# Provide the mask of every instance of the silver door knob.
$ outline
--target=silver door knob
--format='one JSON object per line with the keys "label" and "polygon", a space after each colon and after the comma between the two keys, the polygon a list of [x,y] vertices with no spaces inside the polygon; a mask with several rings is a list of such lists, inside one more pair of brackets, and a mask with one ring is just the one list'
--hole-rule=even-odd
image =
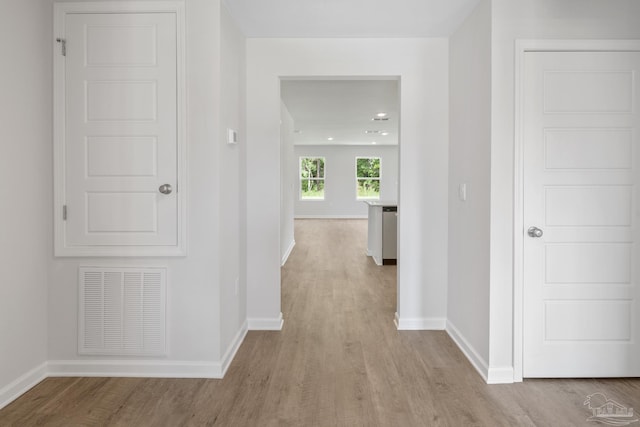
{"label": "silver door knob", "polygon": [[170,184],[164,184],[159,187],[159,192],[166,195],[170,194],[172,192],[172,188]]}
{"label": "silver door knob", "polygon": [[534,226],[533,226],[528,229],[528,235],[533,238],[538,238],[542,237],[544,231]]}

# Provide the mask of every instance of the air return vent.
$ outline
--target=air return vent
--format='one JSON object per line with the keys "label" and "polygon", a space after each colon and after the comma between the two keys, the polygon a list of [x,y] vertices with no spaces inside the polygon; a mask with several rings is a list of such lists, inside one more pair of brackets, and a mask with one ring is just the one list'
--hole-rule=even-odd
{"label": "air return vent", "polygon": [[165,354],[166,280],[166,268],[112,268],[80,267],[79,272],[79,354],[103,355],[146,356]]}

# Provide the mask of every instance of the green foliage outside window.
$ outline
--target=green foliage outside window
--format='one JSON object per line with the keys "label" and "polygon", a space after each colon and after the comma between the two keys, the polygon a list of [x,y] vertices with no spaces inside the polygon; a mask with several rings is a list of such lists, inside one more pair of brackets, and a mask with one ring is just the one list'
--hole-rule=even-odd
{"label": "green foliage outside window", "polygon": [[324,180],[325,176],[325,158],[318,158],[302,157],[300,160],[300,191],[301,199],[324,199],[324,188],[325,184]]}
{"label": "green foliage outside window", "polygon": [[372,157],[370,158],[356,158],[356,167],[357,199],[380,199],[380,157]]}

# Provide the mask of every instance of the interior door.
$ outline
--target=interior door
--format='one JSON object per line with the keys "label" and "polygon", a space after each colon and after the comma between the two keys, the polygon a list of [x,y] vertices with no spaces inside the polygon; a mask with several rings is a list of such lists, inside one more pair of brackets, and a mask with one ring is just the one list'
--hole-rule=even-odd
{"label": "interior door", "polygon": [[523,98],[524,123],[524,316],[523,373],[524,377],[607,377],[640,376],[640,314],[639,299],[640,230],[638,133],[640,129],[639,92],[640,52],[531,52],[525,54]]}
{"label": "interior door", "polygon": [[[171,247],[178,245],[177,158],[177,56],[176,15],[172,13],[74,13],[66,15],[62,51],[64,55],[64,159],[65,247]],[[126,251],[113,254],[126,255]]]}

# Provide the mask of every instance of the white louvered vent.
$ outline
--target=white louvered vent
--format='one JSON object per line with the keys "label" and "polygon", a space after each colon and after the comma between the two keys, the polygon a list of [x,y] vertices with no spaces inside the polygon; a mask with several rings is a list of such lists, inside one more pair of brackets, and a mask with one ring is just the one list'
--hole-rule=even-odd
{"label": "white louvered vent", "polygon": [[127,268],[79,267],[79,354],[142,356],[165,355],[166,341],[165,329],[166,307],[166,268]]}

